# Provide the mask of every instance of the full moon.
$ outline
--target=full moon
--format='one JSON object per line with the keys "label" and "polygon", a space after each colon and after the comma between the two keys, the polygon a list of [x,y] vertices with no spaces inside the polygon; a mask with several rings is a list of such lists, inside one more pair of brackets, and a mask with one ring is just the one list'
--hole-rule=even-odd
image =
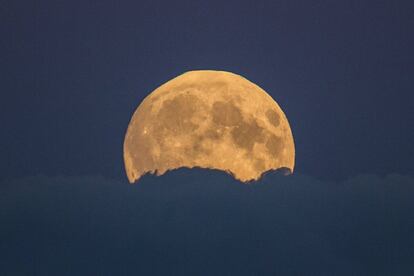
{"label": "full moon", "polygon": [[260,179],[264,172],[283,168],[293,173],[295,158],[295,150],[292,132],[287,118],[277,103],[261,88],[240,75],[223,71],[200,70],[187,72],[163,84],[147,96],[137,108],[129,123],[124,142],[124,159],[126,171],[129,182],[133,183],[146,173],[161,175],[167,171],[183,167],[194,168],[194,167],[223,170],[243,182]]}

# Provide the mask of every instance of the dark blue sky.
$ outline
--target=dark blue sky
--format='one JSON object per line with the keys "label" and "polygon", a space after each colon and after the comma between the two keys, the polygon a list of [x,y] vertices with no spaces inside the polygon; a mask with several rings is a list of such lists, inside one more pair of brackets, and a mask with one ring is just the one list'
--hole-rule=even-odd
{"label": "dark blue sky", "polygon": [[386,174],[391,173],[412,174],[414,161],[414,110],[414,34],[414,8],[409,1],[154,1],[6,1],[0,9],[1,89],[0,113],[2,132],[0,143],[2,179],[38,174],[55,175],[72,175],[95,174],[124,179],[122,145],[125,131],[132,113],[144,97],[162,83],[186,71],[196,69],[214,69],[230,71],[243,75],[263,88],[277,100],[290,120],[296,144],[297,156],[297,172],[321,178],[342,179],[362,173]]}

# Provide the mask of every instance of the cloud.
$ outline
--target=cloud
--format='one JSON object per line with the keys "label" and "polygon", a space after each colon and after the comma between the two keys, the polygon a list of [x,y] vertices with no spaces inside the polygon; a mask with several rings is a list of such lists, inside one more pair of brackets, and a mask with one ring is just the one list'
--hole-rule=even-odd
{"label": "cloud", "polygon": [[250,185],[241,184],[226,174],[217,171],[180,169],[159,177],[147,175],[136,185],[100,177],[33,177],[0,183],[0,275],[7,275],[247,275],[412,275],[414,271],[414,179],[408,176],[390,175],[383,177],[363,175],[341,182],[319,181],[311,177],[296,175],[286,177],[276,173],[266,174],[261,181]]}

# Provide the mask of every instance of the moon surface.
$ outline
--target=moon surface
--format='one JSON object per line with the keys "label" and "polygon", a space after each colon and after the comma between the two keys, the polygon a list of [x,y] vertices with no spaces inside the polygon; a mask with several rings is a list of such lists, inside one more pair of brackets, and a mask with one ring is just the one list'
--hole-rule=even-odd
{"label": "moon surface", "polygon": [[187,72],[165,83],[148,95],[138,107],[129,123],[124,142],[124,159],[126,171],[129,182],[134,183],[143,175],[147,173],[163,174],[167,171],[183,167],[191,168],[196,167],[223,170],[243,182],[259,179],[264,172],[284,168],[293,173],[295,158],[295,149],[292,133],[287,118],[277,103],[261,87],[238,75],[223,71],[200,70]]}

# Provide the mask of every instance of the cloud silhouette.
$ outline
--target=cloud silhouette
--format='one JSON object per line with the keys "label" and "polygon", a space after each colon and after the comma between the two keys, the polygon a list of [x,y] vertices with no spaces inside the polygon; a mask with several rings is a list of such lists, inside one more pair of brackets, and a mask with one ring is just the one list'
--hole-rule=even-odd
{"label": "cloud silhouette", "polygon": [[277,172],[266,174],[260,182],[249,185],[242,184],[223,172],[198,169],[180,169],[159,177],[147,175],[136,185],[97,176],[85,177],[34,177],[3,182],[0,191],[0,275],[412,275],[414,271],[414,179],[408,176],[390,175],[383,177],[363,175],[341,182],[319,181],[311,177],[296,175],[286,177]]}

